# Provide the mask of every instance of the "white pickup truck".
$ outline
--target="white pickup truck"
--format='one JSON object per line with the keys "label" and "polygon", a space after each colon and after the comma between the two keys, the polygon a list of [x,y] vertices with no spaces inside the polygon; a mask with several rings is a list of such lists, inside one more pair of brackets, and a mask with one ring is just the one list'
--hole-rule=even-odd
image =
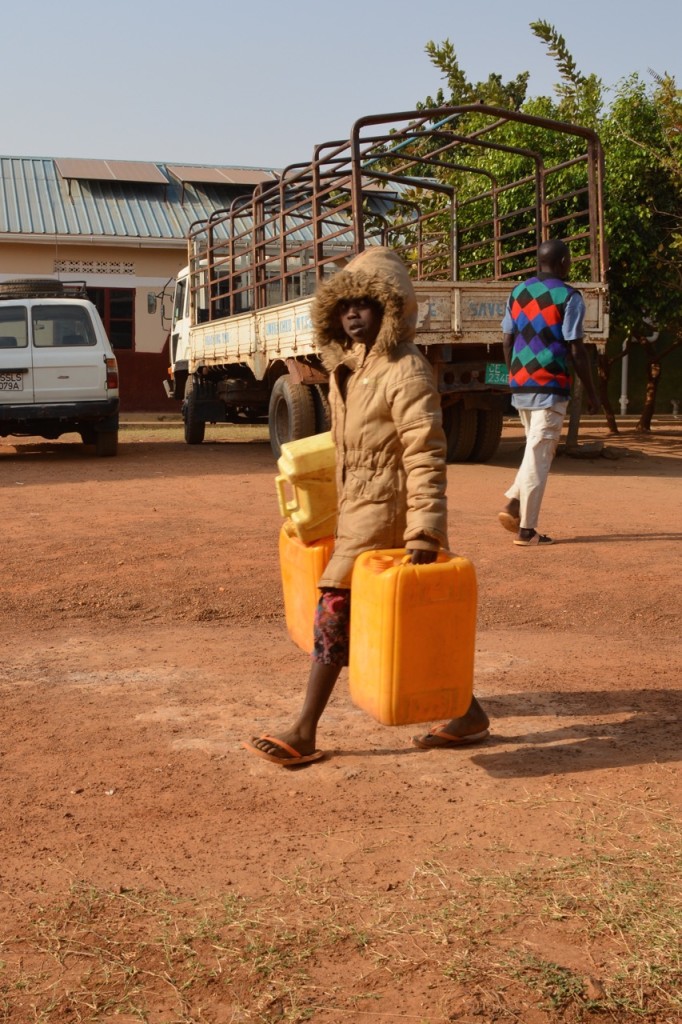
{"label": "white pickup truck", "polygon": [[53,440],[68,432],[78,433],[85,445],[93,445],[96,455],[105,457],[117,455],[119,419],[119,381],[117,363],[97,309],[86,299],[83,285],[52,280],[25,279],[0,283],[0,436],[39,436]]}

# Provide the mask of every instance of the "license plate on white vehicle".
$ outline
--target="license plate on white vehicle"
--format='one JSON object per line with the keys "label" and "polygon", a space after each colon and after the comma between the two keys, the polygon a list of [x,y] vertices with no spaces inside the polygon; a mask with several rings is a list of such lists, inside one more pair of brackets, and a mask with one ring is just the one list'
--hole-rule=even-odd
{"label": "license plate on white vehicle", "polygon": [[19,373],[5,372],[0,372],[0,391],[23,391],[23,375]]}

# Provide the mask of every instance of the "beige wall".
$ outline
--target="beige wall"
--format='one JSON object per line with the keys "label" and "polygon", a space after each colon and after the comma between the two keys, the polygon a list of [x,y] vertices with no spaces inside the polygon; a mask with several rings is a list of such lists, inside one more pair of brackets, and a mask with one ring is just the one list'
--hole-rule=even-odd
{"label": "beige wall", "polygon": [[[135,352],[161,353],[169,328],[168,320],[162,324],[160,302],[156,314],[148,313],[148,292],[159,294],[167,283],[186,262],[186,249],[184,243],[175,243],[171,246],[102,245],[98,242],[75,244],[54,238],[49,242],[18,242],[0,238],[0,280],[24,277],[57,277],[62,280],[84,281],[88,287],[113,288],[132,288],[136,290],[135,309]],[[172,297],[172,281],[167,291],[166,312],[170,317]]]}

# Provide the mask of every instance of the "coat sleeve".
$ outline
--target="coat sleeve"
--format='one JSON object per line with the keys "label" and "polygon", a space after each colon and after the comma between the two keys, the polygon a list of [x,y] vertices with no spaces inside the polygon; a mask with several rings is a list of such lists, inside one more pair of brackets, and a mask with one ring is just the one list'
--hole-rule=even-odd
{"label": "coat sleeve", "polygon": [[407,522],[404,538],[405,542],[417,540],[414,546],[423,548],[447,547],[446,458],[446,441],[442,423],[440,398],[434,383],[431,367],[418,353],[398,361],[399,371],[388,385],[387,396],[395,426],[403,449],[402,458],[406,481],[407,509]]}

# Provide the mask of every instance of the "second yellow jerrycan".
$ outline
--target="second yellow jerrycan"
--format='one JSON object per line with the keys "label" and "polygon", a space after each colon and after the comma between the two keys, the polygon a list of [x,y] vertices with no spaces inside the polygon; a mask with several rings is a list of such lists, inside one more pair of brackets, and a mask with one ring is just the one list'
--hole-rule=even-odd
{"label": "second yellow jerrycan", "polygon": [[476,623],[477,587],[474,567],[468,559],[441,552],[436,562],[424,565],[407,564],[404,549],[365,552],[356,559],[352,579],[349,684],[351,700],[382,724],[397,725],[444,720],[461,716],[468,710],[472,698]]}
{"label": "second yellow jerrycan", "polygon": [[313,629],[315,610],[319,598],[318,583],[331,556],[334,545],[334,537],[325,537],[305,545],[297,536],[291,524],[288,520],[282,526],[279,539],[279,556],[286,624],[290,638],[304,651],[311,653],[313,648]]}
{"label": "second yellow jerrycan", "polygon": [[281,515],[289,520],[296,535],[304,543],[335,534],[337,507],[337,498],[335,474],[335,450],[330,431],[282,444],[278,465],[279,474],[275,479]]}

